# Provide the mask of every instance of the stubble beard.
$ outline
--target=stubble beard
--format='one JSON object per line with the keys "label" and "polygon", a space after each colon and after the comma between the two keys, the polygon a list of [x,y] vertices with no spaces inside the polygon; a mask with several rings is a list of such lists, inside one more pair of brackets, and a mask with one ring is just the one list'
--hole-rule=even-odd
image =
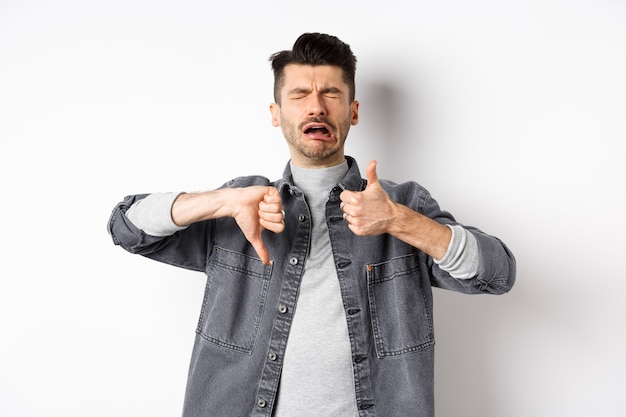
{"label": "stubble beard", "polygon": [[338,153],[343,153],[344,146],[350,126],[350,120],[346,120],[339,124],[339,129],[334,128],[334,126],[326,121],[333,131],[337,142],[331,146],[327,143],[311,143],[317,141],[310,141],[301,138],[302,132],[302,127],[299,127],[289,122],[285,122],[283,118],[281,125],[282,132],[285,138],[292,149],[298,154],[311,161],[321,163],[330,159]]}

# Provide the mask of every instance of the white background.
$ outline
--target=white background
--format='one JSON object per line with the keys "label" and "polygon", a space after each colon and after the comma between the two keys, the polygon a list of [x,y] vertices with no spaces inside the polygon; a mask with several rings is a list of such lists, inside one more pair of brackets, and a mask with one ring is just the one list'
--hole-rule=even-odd
{"label": "white background", "polygon": [[259,174],[279,178],[289,154],[279,129],[271,127],[268,106],[272,99],[272,76],[267,57],[278,50],[289,49],[298,35],[306,31],[329,32],[348,42],[358,57],[357,97],[361,102],[361,123],[351,130],[346,152],[358,158],[363,171],[369,159],[378,159],[380,178],[419,181],[456,219],[503,238],[518,258],[518,279],[512,292],[503,296],[468,296],[435,289],[437,350],[436,393],[438,417],[487,417],[626,416],[625,253],[625,161],[622,145],[626,137],[626,2],[618,0],[434,1],[343,2],[115,0],[101,1],[0,0],[0,176],[1,180],[0,345],[0,416],[127,417],[180,415],[189,358],[204,288],[204,276],[128,254],[113,244],[105,228],[112,207],[127,194],[158,191],[210,189],[237,175]]}

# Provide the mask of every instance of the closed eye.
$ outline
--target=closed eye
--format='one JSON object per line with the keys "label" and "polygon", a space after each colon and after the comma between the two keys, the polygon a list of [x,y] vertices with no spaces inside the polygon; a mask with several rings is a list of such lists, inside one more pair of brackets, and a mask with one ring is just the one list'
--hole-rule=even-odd
{"label": "closed eye", "polygon": [[329,87],[329,88],[322,90],[321,92],[325,97],[333,99],[337,99],[341,98],[342,94],[341,90],[337,88],[333,87]]}
{"label": "closed eye", "polygon": [[295,99],[300,99],[304,98],[309,95],[311,91],[308,89],[303,89],[298,88],[291,90],[288,94],[290,98]]}

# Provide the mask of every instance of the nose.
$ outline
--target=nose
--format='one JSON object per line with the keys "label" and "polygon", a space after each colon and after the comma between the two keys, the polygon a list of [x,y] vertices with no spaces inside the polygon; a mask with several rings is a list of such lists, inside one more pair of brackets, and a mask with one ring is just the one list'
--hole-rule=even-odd
{"label": "nose", "polygon": [[315,92],[309,95],[309,99],[307,103],[309,115],[314,116],[325,116],[327,112],[325,106],[324,100],[322,94]]}

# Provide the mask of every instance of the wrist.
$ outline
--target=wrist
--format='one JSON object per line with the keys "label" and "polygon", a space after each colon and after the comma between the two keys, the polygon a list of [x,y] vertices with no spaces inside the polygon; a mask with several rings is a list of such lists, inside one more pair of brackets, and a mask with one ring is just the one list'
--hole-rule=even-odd
{"label": "wrist", "polygon": [[439,259],[444,256],[447,250],[452,236],[452,232],[450,228],[431,219],[401,204],[394,203],[393,216],[388,226],[388,233],[422,251],[434,258]]}

